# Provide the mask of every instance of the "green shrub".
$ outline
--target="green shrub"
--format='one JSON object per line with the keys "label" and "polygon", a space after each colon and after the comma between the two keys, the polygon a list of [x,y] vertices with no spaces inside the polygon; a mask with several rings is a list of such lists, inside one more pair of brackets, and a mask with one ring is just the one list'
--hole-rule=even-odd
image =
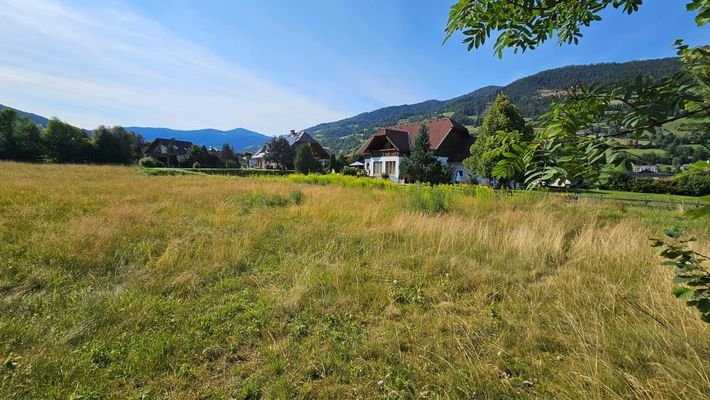
{"label": "green shrub", "polygon": [[291,191],[289,195],[289,200],[290,200],[292,204],[299,205],[302,203],[305,197],[303,193],[301,191],[295,190],[297,191]]}
{"label": "green shrub", "polygon": [[710,175],[690,175],[678,179],[677,181],[679,186],[686,195],[699,196],[704,196],[710,194]]}
{"label": "green shrub", "polygon": [[383,172],[382,174],[381,172],[381,178],[384,179],[389,179],[390,177],[388,173],[387,172]]}
{"label": "green shrub", "polygon": [[613,173],[610,177],[609,181],[602,187],[603,189],[625,191],[644,193],[651,193],[694,196],[701,196],[710,194],[710,175],[691,175],[676,179],[661,179],[639,178],[632,178],[625,174]]}
{"label": "green shrub", "polygon": [[354,167],[351,167],[347,166],[343,168],[341,172],[343,175],[350,176],[356,176],[358,173],[358,169]]}
{"label": "green shrub", "polygon": [[409,207],[413,210],[431,214],[444,213],[450,211],[451,187],[445,186],[413,185],[407,187]]}
{"label": "green shrub", "polygon": [[146,156],[147,157],[144,157],[139,160],[139,164],[141,167],[148,168],[152,168],[163,167],[164,165],[163,163],[150,157]]}
{"label": "green shrub", "polygon": [[192,168],[195,169],[199,169],[201,165],[199,162],[195,162],[192,164]]}
{"label": "green shrub", "polygon": [[632,178],[624,171],[615,170],[610,172],[606,183],[605,188],[612,190],[626,191],[628,187],[629,183]]}

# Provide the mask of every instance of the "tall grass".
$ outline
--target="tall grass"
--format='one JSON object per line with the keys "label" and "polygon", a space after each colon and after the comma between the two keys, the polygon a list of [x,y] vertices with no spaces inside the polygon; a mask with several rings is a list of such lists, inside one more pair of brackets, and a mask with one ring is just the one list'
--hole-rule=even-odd
{"label": "tall grass", "polygon": [[[594,399],[705,398],[710,391],[710,348],[707,341],[708,328],[694,312],[669,295],[671,272],[663,268],[646,238],[676,219],[679,213],[569,204],[557,200],[522,196],[492,200],[451,191],[451,213],[422,213],[403,207],[408,193],[401,190],[357,190],[344,186],[305,185],[287,178],[232,178],[217,176],[144,176],[129,168],[0,163],[0,362],[0,399],[219,398],[524,398]],[[690,229],[698,237],[697,250],[707,254],[710,227],[692,221]],[[247,213],[241,212],[244,203],[257,204]]]}

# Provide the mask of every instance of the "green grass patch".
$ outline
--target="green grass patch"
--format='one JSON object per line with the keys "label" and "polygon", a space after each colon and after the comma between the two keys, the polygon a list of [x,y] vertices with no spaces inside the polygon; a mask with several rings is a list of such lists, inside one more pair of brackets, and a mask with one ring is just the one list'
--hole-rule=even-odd
{"label": "green grass patch", "polygon": [[288,180],[295,183],[301,183],[315,185],[332,185],[344,187],[378,189],[392,189],[397,186],[389,179],[382,179],[367,177],[360,177],[335,174],[327,174],[323,175],[313,174],[306,175],[300,174],[293,174],[288,176]]}
{"label": "green grass patch", "polygon": [[664,156],[668,153],[665,150],[657,148],[653,148],[655,149],[625,149],[625,151],[631,154],[638,156],[645,154],[657,153],[659,156]]}
{"label": "green grass patch", "polygon": [[306,199],[302,191],[295,190],[286,195],[279,194],[277,193],[271,194],[260,192],[252,192],[239,196],[234,199],[241,207],[242,213],[246,213],[256,208],[283,208],[288,206],[301,204]]}
{"label": "green grass patch", "polygon": [[656,193],[642,193],[623,191],[597,190],[585,190],[581,191],[576,191],[576,193],[599,196],[604,198],[619,199],[645,200],[654,201],[692,202],[699,202],[701,197],[664,194]]}

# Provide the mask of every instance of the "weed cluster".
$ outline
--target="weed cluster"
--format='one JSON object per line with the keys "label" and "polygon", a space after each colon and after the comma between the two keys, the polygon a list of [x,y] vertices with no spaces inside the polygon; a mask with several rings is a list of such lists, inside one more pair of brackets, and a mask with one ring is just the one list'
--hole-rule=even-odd
{"label": "weed cluster", "polygon": [[450,211],[452,204],[452,191],[450,187],[445,186],[412,185],[407,187],[408,205],[412,210],[421,212],[434,214],[443,213]]}

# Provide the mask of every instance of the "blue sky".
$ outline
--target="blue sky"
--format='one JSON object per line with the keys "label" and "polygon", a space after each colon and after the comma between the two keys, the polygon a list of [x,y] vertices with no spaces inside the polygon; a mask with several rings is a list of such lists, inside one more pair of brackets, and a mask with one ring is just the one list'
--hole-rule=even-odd
{"label": "blue sky", "polygon": [[674,56],[673,41],[681,37],[691,44],[709,43],[709,29],[696,27],[682,0],[648,0],[637,14],[627,16],[614,9],[605,11],[602,21],[584,30],[581,45],[558,47],[554,42],[522,55],[507,54],[499,61],[489,47],[469,53],[457,37],[442,46],[450,1],[400,0],[313,0],[295,1],[225,0],[201,1],[175,0],[111,0],[99,2],[86,0],[0,0],[4,23],[0,24],[0,103],[47,116],[55,116],[87,129],[102,124],[164,126],[178,129],[243,127],[269,134],[279,134],[386,106],[459,96],[485,85],[504,84],[538,71],[568,65]]}

